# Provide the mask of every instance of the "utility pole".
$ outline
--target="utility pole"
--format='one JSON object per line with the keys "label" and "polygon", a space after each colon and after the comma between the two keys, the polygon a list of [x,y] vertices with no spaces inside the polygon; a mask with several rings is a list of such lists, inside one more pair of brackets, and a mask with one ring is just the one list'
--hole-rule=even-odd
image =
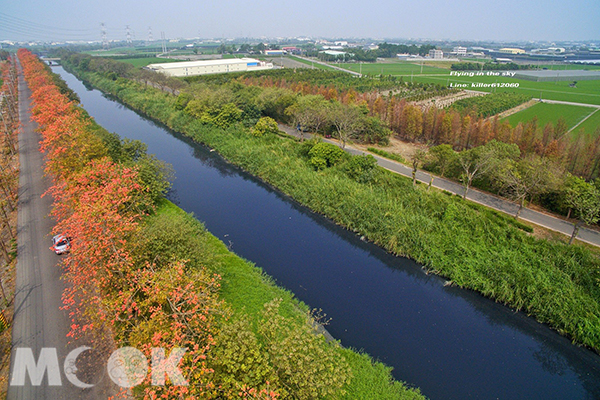
{"label": "utility pole", "polygon": [[126,25],[126,41],[129,45],[130,44],[132,43],[131,34],[130,26],[128,25]]}
{"label": "utility pole", "polygon": [[164,55],[167,51],[166,44],[166,38],[164,30],[162,33],[161,31],[162,47],[162,51]]}

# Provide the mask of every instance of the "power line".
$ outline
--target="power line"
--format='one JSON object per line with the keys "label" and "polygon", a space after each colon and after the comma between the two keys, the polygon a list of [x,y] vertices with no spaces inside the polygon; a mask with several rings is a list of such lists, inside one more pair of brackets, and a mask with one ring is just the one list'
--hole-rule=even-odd
{"label": "power line", "polygon": [[38,23],[12,16],[2,12],[0,12],[0,17],[7,21],[11,21],[14,23],[16,23],[30,27],[34,27],[40,29],[60,32],[87,33],[91,33],[95,30],[91,29],[77,29],[63,28],[59,28]]}

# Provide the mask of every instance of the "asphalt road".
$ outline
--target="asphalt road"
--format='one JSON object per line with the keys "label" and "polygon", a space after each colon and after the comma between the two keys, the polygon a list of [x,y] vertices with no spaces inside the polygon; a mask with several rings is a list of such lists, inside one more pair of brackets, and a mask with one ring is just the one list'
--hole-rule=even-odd
{"label": "asphalt road", "polygon": [[108,394],[114,394],[115,387],[108,378],[104,368],[89,374],[89,383],[97,383],[93,388],[82,389],[70,383],[65,375],[63,367],[67,354],[72,350],[87,343],[80,341],[70,343],[66,335],[69,330],[70,320],[66,312],[61,310],[62,303],[61,296],[66,282],[61,280],[62,270],[59,264],[60,257],[50,250],[53,221],[49,216],[51,205],[51,196],[40,197],[48,189],[50,182],[43,176],[43,156],[39,150],[40,135],[35,131],[36,125],[30,119],[30,91],[24,80],[19,65],[19,114],[22,125],[22,129],[19,135],[20,175],[19,187],[18,232],[18,252],[16,276],[16,288],[12,336],[11,379],[13,378],[17,348],[30,348],[37,362],[42,348],[56,348],[61,381],[61,386],[49,386],[47,372],[40,385],[32,385],[29,374],[25,376],[25,386],[9,385],[7,399],[11,400],[22,399],[47,399],[51,400],[66,399],[95,399],[108,398]]}
{"label": "asphalt road", "polygon": [[[527,221],[551,230],[562,233],[570,237],[573,231],[573,224],[569,222],[553,216],[530,209],[525,207],[521,213],[520,219]],[[478,190],[471,187],[467,195],[467,199],[500,211],[510,215],[515,215],[518,208],[517,204],[507,200]],[[345,150],[352,154],[369,154],[375,157],[380,166],[393,172],[412,178],[412,170],[403,164],[360,150],[346,144]],[[456,194],[463,195],[465,189],[461,184],[435,176],[432,186]],[[600,233],[590,229],[582,227],[578,235],[578,239],[589,244],[600,246]],[[429,173],[419,170],[416,175],[417,180],[423,183],[429,184],[431,177]],[[286,133],[297,137],[301,137],[295,129],[285,125],[280,124],[279,128]],[[336,141],[325,139],[323,140],[338,145],[340,144]],[[311,138],[312,134],[304,133],[304,138]]]}

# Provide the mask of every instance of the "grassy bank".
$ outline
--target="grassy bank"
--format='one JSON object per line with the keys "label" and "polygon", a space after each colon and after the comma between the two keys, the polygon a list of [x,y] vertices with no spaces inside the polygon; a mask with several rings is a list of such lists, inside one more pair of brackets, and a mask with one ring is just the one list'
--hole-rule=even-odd
{"label": "grassy bank", "polygon": [[[207,265],[222,277],[220,296],[231,309],[235,319],[243,315],[249,319],[255,333],[265,305],[275,299],[282,299],[280,312],[292,325],[305,323],[303,318],[309,307],[296,299],[292,293],[276,285],[260,268],[230,252],[222,242],[205,229],[202,223],[165,199],[158,208],[156,214],[146,220],[145,232],[159,232],[160,240],[165,247],[170,247],[163,254],[170,252],[179,253],[172,248],[185,249],[186,255],[192,260],[191,265]],[[416,391],[407,389],[404,385],[392,379],[389,367],[374,361],[367,355],[338,346],[330,346],[329,350],[335,358],[347,360],[352,376],[350,383],[343,388],[346,393],[340,398],[355,399],[419,399],[424,398]],[[176,238],[165,234],[165,226],[176,227],[179,231]],[[156,236],[152,242],[156,242]]]}
{"label": "grassy bank", "polygon": [[204,124],[175,108],[175,98],[165,93],[124,80],[110,80],[93,73],[83,73],[81,77],[104,91],[114,94],[127,104],[174,129],[216,149],[227,159],[272,184],[314,210],[326,215],[349,229],[360,233],[392,253],[411,257],[433,271],[449,278],[456,285],[469,288],[528,313],[581,343],[600,350],[600,263],[596,255],[581,247],[536,239],[512,226],[507,218],[484,208],[438,192],[413,189],[409,180],[381,171],[373,183],[361,184],[351,179],[339,169],[331,168],[318,172],[301,156],[301,144],[274,136],[252,137],[240,125],[224,130]]}

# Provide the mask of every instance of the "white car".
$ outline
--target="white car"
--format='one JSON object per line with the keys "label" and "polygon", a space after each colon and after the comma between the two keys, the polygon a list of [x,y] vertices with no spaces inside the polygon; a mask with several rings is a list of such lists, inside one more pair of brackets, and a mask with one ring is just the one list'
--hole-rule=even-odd
{"label": "white car", "polygon": [[51,248],[56,254],[60,255],[66,253],[68,253],[70,249],[70,238],[62,234],[53,237],[52,240],[53,245]]}

